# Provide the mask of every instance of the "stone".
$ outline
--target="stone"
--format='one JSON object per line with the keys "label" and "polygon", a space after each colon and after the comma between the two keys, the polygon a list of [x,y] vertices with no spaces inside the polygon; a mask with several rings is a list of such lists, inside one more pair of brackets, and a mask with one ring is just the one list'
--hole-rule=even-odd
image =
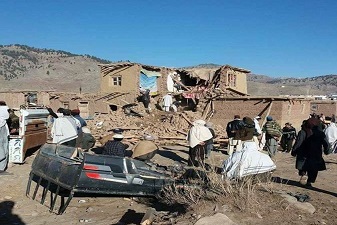
{"label": "stone", "polygon": [[238,225],[238,224],[229,219],[227,216],[221,213],[217,213],[212,216],[204,217],[198,220],[194,225],[206,225],[215,224],[232,225]]}
{"label": "stone", "polygon": [[4,199],[8,200],[12,199],[12,196],[5,196]]}
{"label": "stone", "polygon": [[285,198],[286,202],[287,200],[289,204],[293,206],[309,213],[312,214],[316,211],[315,207],[311,204],[307,202],[299,202],[295,197],[291,196],[288,194],[281,194],[281,196]]}
{"label": "stone", "polygon": [[141,223],[142,225],[145,224],[151,224],[153,221],[155,216],[156,210],[153,208],[149,208],[146,212],[141,221]]}
{"label": "stone", "polygon": [[315,207],[311,204],[307,202],[295,202],[297,203],[292,204],[296,207],[304,211],[306,211],[311,214],[312,214],[316,211]]}

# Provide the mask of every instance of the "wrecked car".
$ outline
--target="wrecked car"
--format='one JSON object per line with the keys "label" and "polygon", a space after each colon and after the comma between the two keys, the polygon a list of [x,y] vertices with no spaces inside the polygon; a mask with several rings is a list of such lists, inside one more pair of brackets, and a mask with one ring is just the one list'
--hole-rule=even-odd
{"label": "wrecked car", "polygon": [[165,170],[158,169],[141,161],[133,159],[114,156],[98,155],[93,155],[86,153],[82,153],[78,148],[54,144],[44,144],[40,149],[33,162],[26,190],[26,195],[30,196],[32,181],[37,182],[32,195],[32,199],[36,198],[39,187],[43,187],[41,204],[44,204],[48,190],[51,194],[50,209],[53,213],[58,196],[61,197],[58,214],[62,214],[66,209],[74,195],[81,193],[84,194],[97,194],[117,196],[156,196],[162,189],[166,185],[170,184],[174,181]]}

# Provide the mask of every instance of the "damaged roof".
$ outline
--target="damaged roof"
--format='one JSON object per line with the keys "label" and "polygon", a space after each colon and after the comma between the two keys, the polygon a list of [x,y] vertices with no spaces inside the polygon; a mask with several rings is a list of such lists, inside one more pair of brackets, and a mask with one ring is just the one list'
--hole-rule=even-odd
{"label": "damaged roof", "polygon": [[[112,72],[116,71],[117,70],[130,68],[131,67],[137,65],[141,67],[146,70],[150,71],[154,71],[158,72],[162,70],[163,69],[171,69],[164,67],[159,67],[147,65],[139,64],[141,63],[123,62],[119,62],[117,63],[105,64],[101,64],[97,65],[101,68],[101,74],[102,72],[104,77],[105,76]],[[174,70],[173,68],[172,70]]]}
{"label": "damaged roof", "polygon": [[193,77],[208,81],[208,80],[212,80],[215,73],[223,73],[224,70],[229,69],[242,72],[245,73],[250,73],[251,71],[242,68],[230,66],[229,64],[216,68],[218,67],[212,68],[194,68],[186,69],[172,68],[144,65],[139,63],[127,62],[122,62],[107,64],[101,64],[97,65],[101,68],[101,73],[105,76],[112,72],[116,71],[121,70],[127,69],[133,66],[137,65],[145,70],[158,72],[162,70],[174,71],[187,74],[191,77]]}

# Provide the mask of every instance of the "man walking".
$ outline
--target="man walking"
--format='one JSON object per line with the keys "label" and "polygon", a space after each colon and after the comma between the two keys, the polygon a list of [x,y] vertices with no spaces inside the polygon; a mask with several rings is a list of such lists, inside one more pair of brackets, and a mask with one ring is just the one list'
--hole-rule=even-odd
{"label": "man walking", "polygon": [[271,116],[267,116],[267,121],[262,130],[264,133],[265,131],[266,139],[266,146],[268,153],[271,158],[276,155],[277,150],[278,142],[280,138],[282,135],[282,133],[280,125],[275,121],[273,119]]}

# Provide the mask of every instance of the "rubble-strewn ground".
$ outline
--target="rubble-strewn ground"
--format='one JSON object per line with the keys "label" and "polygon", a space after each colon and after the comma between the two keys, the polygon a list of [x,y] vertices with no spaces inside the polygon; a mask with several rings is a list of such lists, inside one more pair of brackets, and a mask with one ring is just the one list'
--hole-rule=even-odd
{"label": "rubble-strewn ground", "polygon": [[[238,224],[257,224],[261,225],[280,224],[337,224],[337,190],[336,186],[337,168],[337,155],[332,155],[325,157],[328,169],[320,173],[313,189],[307,189],[298,185],[298,179],[297,172],[294,168],[295,159],[288,154],[278,153],[275,159],[278,168],[272,176],[281,178],[272,183],[256,185],[254,195],[250,198],[251,203],[249,207],[244,205],[239,209],[229,196],[228,201],[220,196],[218,206],[213,202],[203,202],[184,213],[180,207],[168,207],[157,203],[136,199],[117,197],[75,197],[63,215],[57,215],[49,212],[47,207],[25,196],[25,191],[31,164],[35,155],[28,157],[25,164],[12,166],[7,170],[13,175],[0,175],[1,192],[0,197],[0,224],[30,224],[35,225],[46,224],[50,225],[59,224],[139,224],[146,211],[151,207],[155,207],[157,211],[170,211],[172,216],[171,220],[177,224],[194,224],[198,218],[215,214],[214,208],[218,208],[231,219]],[[311,199],[310,203],[316,208],[314,215],[290,206],[277,192],[282,190],[294,193],[308,194]],[[177,161],[185,164],[188,154],[186,148],[179,146],[167,146],[154,158],[155,162],[168,165]],[[213,152],[211,161],[219,166],[223,159],[227,157],[223,152]],[[7,203],[11,203],[15,206],[11,210]],[[49,196],[45,204],[50,203]]]}
{"label": "rubble-strewn ground", "polygon": [[[0,224],[27,224],[37,225],[46,224],[50,225],[63,224],[97,224],[101,225],[120,224],[139,224],[148,209],[155,208],[158,213],[156,217],[157,224],[193,224],[200,218],[212,215],[216,212],[222,212],[238,224],[257,224],[261,225],[280,224],[311,224],[315,225],[324,224],[337,224],[337,189],[336,185],[337,169],[337,155],[325,156],[328,170],[320,172],[317,181],[312,189],[307,189],[299,185],[297,172],[294,167],[295,159],[288,154],[278,153],[274,160],[278,168],[273,174],[274,182],[264,183],[259,183],[251,187],[252,191],[239,197],[229,196],[217,196],[215,202],[202,201],[195,205],[191,204],[187,210],[178,206],[168,206],[153,199],[146,200],[137,198],[77,196],[72,201],[63,215],[57,215],[49,212],[50,197],[49,194],[44,205],[39,204],[41,194],[40,192],[35,200],[26,197],[25,193],[30,167],[34,159],[34,154],[28,157],[23,165],[14,165],[7,170],[12,175],[0,175]],[[155,142],[160,146],[160,150],[153,160],[156,164],[165,165],[172,165],[176,163],[186,164],[188,155],[184,133],[188,131],[188,121],[203,117],[198,113],[186,112],[166,114],[157,110],[150,114],[146,114],[141,107],[137,105],[136,110],[144,115],[143,118],[127,116],[121,111],[104,114],[96,115],[93,120],[88,120],[88,124],[94,136],[98,139],[108,134],[112,134],[112,128],[124,128],[125,141],[129,143],[131,148],[136,141],[145,134],[151,134],[157,138]],[[282,191],[310,195],[310,202],[316,209],[314,214],[296,208],[288,203],[281,195]],[[212,152],[212,157],[206,161],[215,166],[220,167],[223,161],[227,156],[221,147],[219,151]],[[219,136],[217,140],[225,136],[223,128],[215,124],[215,131]]]}

